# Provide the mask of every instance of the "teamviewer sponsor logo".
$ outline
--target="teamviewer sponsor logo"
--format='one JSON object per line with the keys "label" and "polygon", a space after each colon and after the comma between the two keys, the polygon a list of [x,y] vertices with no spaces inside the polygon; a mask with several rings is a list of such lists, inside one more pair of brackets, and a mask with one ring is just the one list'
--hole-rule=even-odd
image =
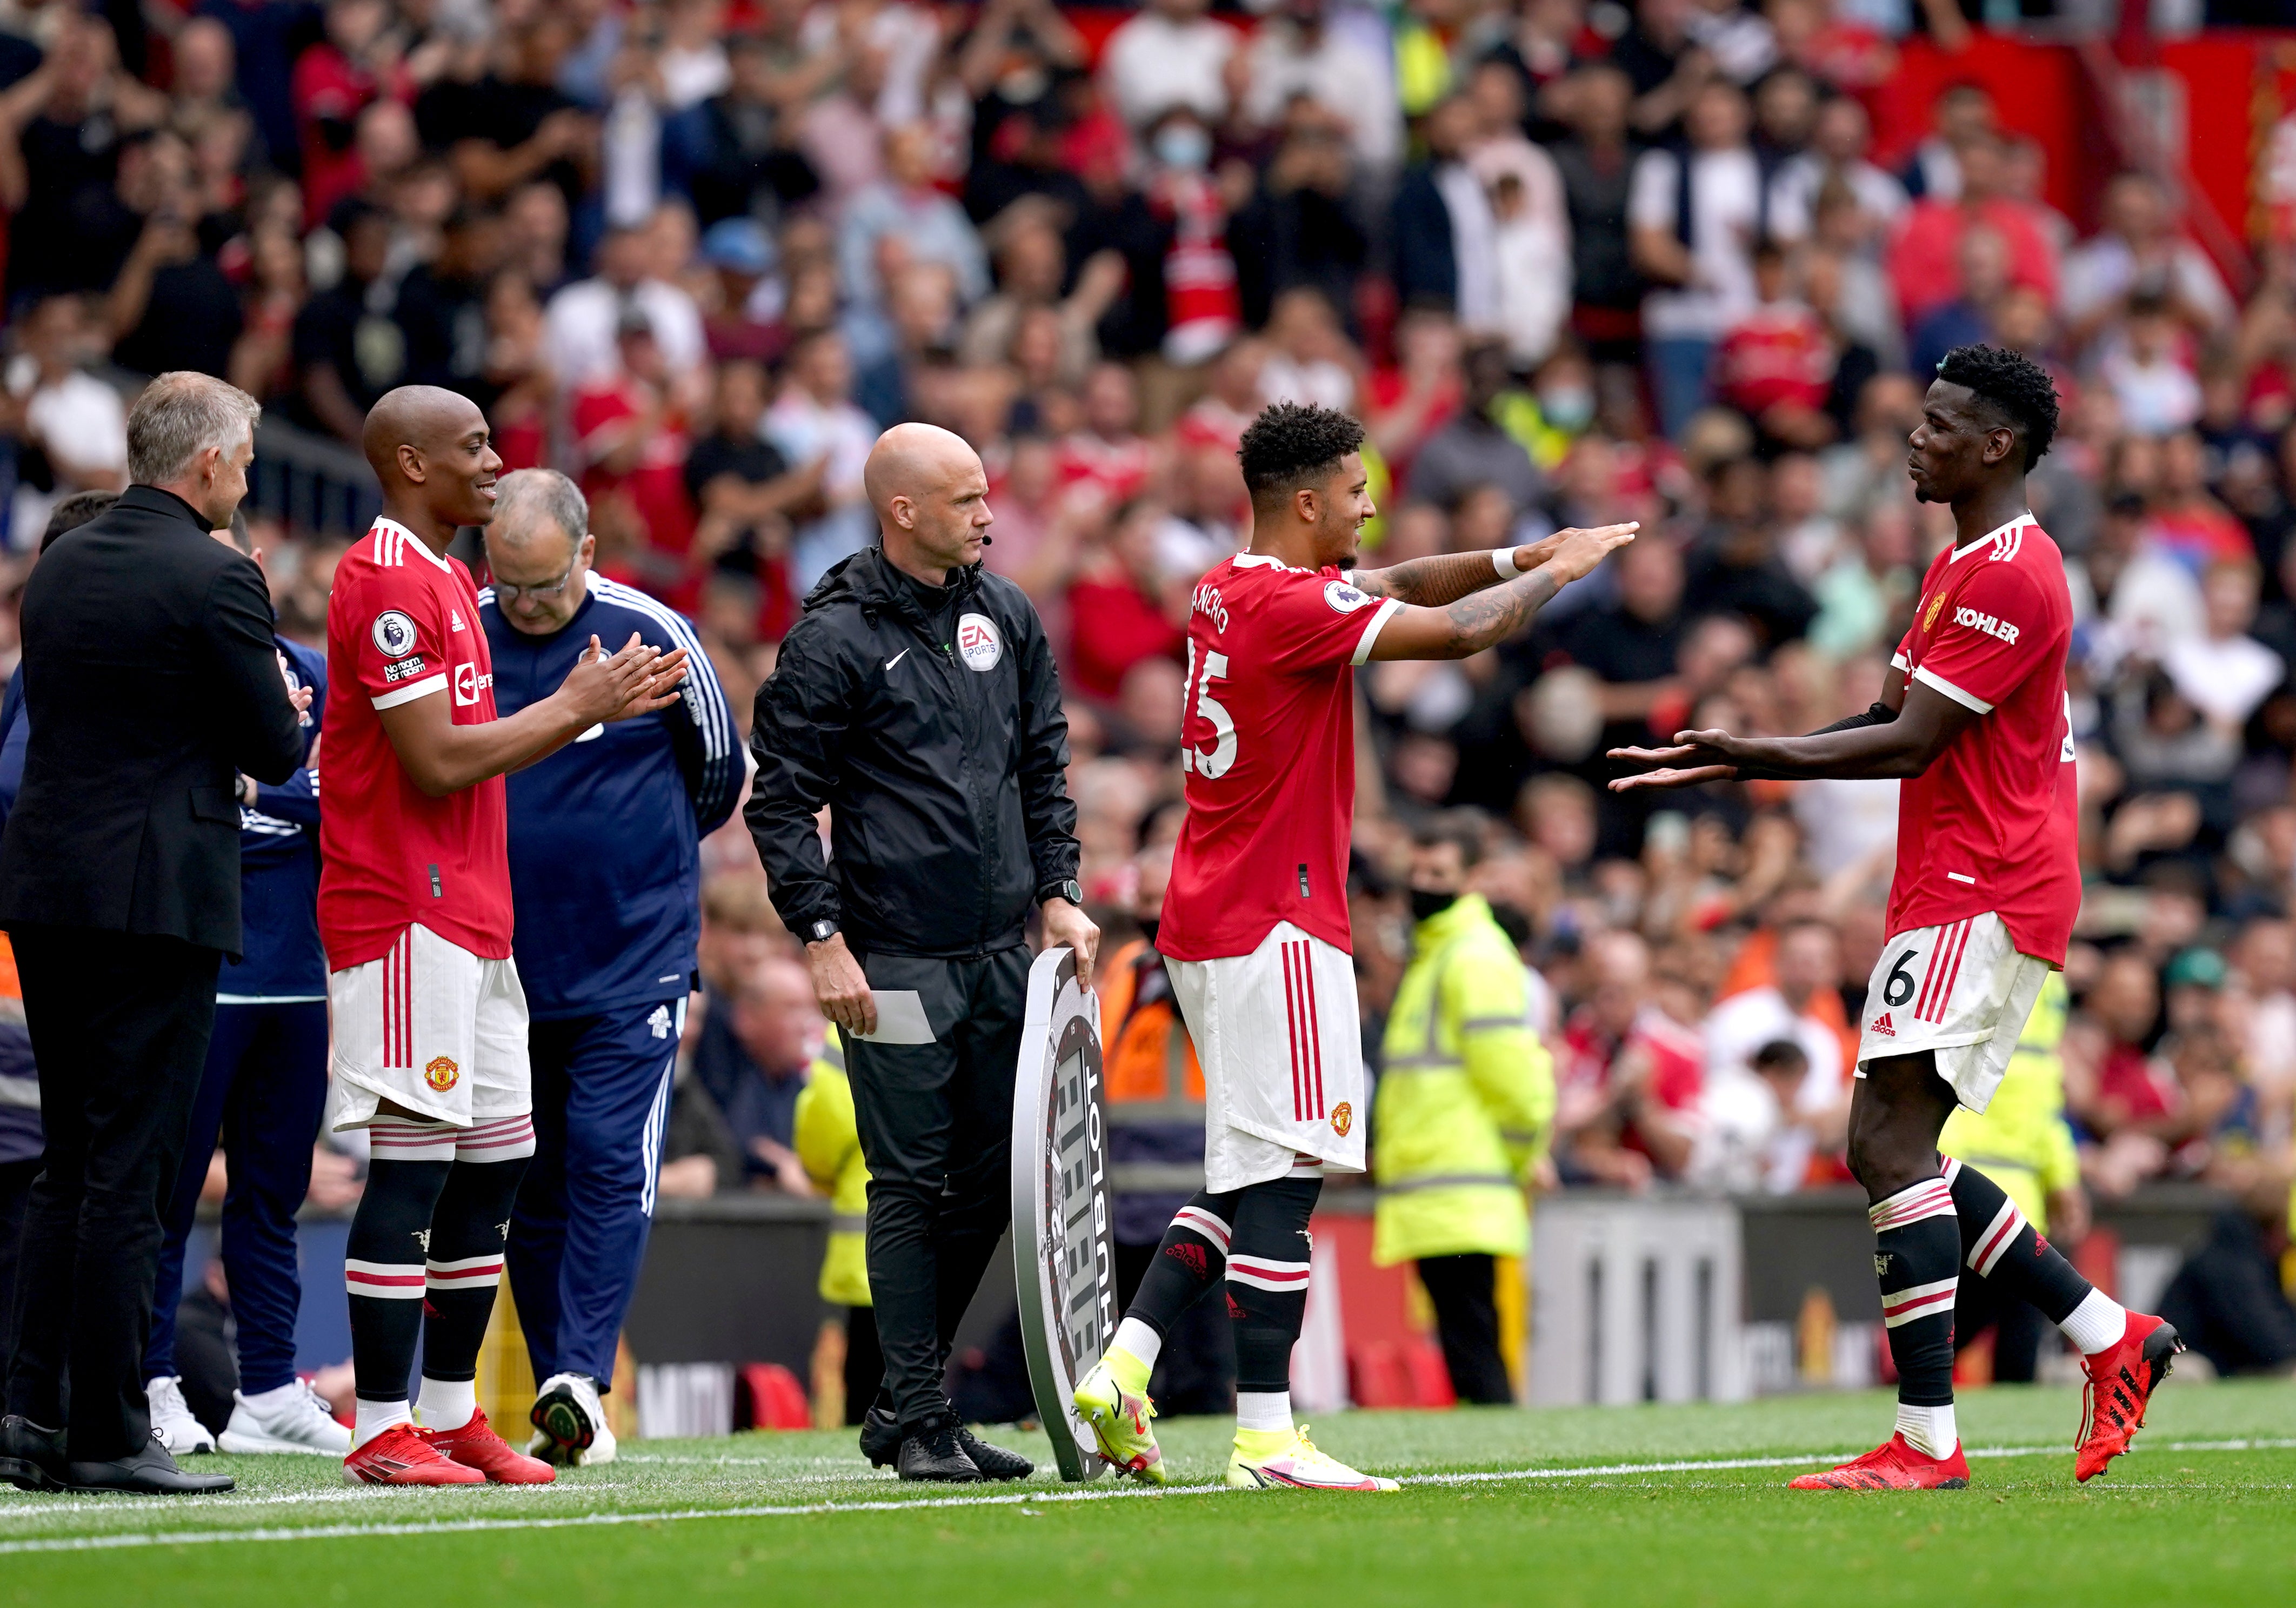
{"label": "teamviewer sponsor logo", "polygon": [[1982,632],[2009,645],[2014,645],[2019,637],[2020,628],[1997,617],[1964,607],[1956,607],[1955,613],[1956,624]]}

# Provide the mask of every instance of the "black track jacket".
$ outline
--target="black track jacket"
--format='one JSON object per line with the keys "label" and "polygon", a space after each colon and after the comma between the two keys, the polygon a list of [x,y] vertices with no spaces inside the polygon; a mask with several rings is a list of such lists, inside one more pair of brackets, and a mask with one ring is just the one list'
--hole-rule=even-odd
{"label": "black track jacket", "polygon": [[[1022,942],[1026,913],[1040,892],[1077,876],[1076,808],[1065,789],[1069,747],[1056,669],[1037,613],[1019,586],[977,566],[950,573],[951,602],[929,619],[910,583],[873,546],[834,567],[811,593],[757,698],[750,747],[758,769],[746,813],[782,920],[803,942],[822,920],[840,923],[854,951],[954,959],[980,955]],[[833,857],[824,863],[815,817],[830,805]]]}

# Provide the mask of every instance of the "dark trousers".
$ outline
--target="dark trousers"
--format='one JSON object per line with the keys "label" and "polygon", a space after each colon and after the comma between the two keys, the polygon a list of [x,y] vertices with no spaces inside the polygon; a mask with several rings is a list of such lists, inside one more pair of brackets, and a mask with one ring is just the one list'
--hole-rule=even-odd
{"label": "dark trousers", "polygon": [[884,1379],[884,1360],[878,1341],[873,1310],[865,1306],[845,1307],[846,1347],[843,1376],[845,1393],[845,1423],[850,1426],[862,1424]]}
{"label": "dark trousers", "polygon": [[529,1028],[536,1150],[521,1185],[506,1244],[506,1270],[537,1383],[561,1372],[580,1372],[610,1389],[622,1324],[631,1301],[648,1237],[685,1007],[682,1000],[637,1005],[599,1016],[533,1022]]}
{"label": "dark trousers", "polygon": [[39,1078],[46,1144],[43,1171],[32,1191],[19,1278],[19,1334],[8,1385],[9,1408],[44,1426],[67,1425],[70,1458],[94,1462],[127,1457],[148,1442],[150,1427],[140,1367],[149,1333],[164,1198],[175,1183],[213,1022],[220,953],[169,939],[24,924],[11,929]]}
{"label": "dark trousers", "polygon": [[142,1369],[144,1379],[185,1373],[177,1364],[176,1337],[185,1246],[217,1139],[226,1152],[228,1179],[219,1238],[236,1330],[238,1389],[253,1395],[293,1383],[296,1327],[300,1295],[295,1221],[308,1189],[314,1150],[328,1091],[329,1033],[327,1003],[323,1000],[219,1004],[170,1204],[157,1269],[152,1330]]}
{"label": "dark trousers", "polygon": [[15,1343],[16,1295],[23,1230],[32,1185],[42,1168],[38,1158],[0,1163],[0,1386],[4,1384]]}
{"label": "dark trousers", "polygon": [[853,1040],[846,1047],[860,1144],[870,1171],[866,1255],[887,1386],[902,1424],[911,1425],[949,1408],[943,1381],[950,1341],[1011,1218],[1010,1148],[1016,1065],[1031,955],[1019,944],[976,960],[947,960],[878,954],[859,957],[872,991],[915,991],[935,1039],[927,1044],[898,1045]]}
{"label": "dark trousers", "polygon": [[1464,1253],[1419,1259],[1414,1266],[1435,1309],[1439,1343],[1455,1393],[1462,1402],[1481,1405],[1512,1404],[1515,1398],[1500,1345],[1496,1296],[1495,1259],[1488,1253]]}

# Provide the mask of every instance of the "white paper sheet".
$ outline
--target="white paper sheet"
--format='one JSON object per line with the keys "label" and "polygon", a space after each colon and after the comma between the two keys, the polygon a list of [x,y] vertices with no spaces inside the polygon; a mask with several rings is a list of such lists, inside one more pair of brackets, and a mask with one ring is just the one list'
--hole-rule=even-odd
{"label": "white paper sheet", "polygon": [[859,1035],[870,1042],[896,1045],[919,1045],[935,1042],[935,1037],[927,1017],[918,991],[872,990],[876,1010],[877,1026],[875,1033]]}

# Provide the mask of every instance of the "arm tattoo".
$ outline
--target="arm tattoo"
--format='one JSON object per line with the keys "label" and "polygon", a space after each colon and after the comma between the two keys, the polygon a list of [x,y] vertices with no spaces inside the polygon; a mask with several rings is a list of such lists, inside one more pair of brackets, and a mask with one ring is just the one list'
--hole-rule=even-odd
{"label": "arm tattoo", "polygon": [[1374,598],[1390,598],[1411,606],[1438,608],[1498,584],[1500,579],[1489,551],[1474,552],[1437,555],[1411,560],[1384,569],[1356,571],[1354,583],[1357,589]]}
{"label": "arm tattoo", "polygon": [[1548,570],[1543,567],[1502,585],[1452,603],[1445,612],[1449,628],[1448,645],[1456,657],[1464,657],[1498,643],[1521,628],[1560,588]]}

